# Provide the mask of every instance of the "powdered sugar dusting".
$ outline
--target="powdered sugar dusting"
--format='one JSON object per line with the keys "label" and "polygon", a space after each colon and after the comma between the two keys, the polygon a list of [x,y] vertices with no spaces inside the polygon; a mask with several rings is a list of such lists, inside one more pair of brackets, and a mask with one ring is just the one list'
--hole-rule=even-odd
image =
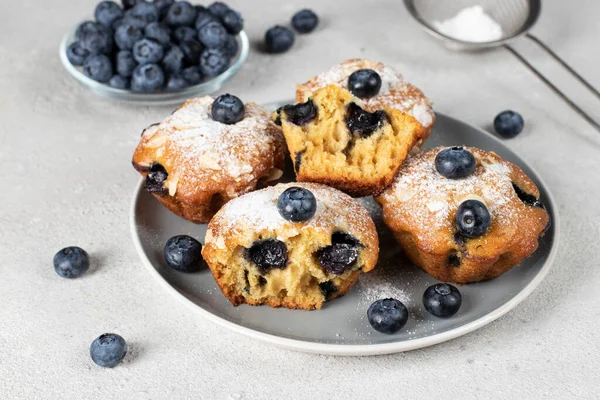
{"label": "powdered sugar dusting", "polygon": [[426,129],[433,124],[434,116],[429,100],[425,97],[421,91],[403,79],[402,75],[391,67],[375,61],[356,59],[351,59],[343,62],[327,71],[316,76],[304,85],[312,92],[331,84],[335,84],[348,89],[348,78],[355,71],[362,68],[367,68],[375,70],[381,76],[382,84],[379,94],[372,98],[361,101],[363,106],[371,111],[385,107],[395,108],[414,116]]}
{"label": "powdered sugar dusting", "polygon": [[476,170],[471,176],[461,179],[448,179],[439,174],[435,168],[435,155],[444,148],[437,148],[424,151],[408,157],[393,183],[381,196],[382,201],[390,202],[390,212],[410,217],[414,223],[433,229],[452,229],[454,221],[454,215],[460,203],[468,199],[476,199],[484,202],[489,210],[493,220],[508,224],[513,220],[513,209],[510,205],[510,201],[516,198],[511,179],[511,169],[506,162],[485,152],[471,148],[466,148],[473,153],[478,163]]}

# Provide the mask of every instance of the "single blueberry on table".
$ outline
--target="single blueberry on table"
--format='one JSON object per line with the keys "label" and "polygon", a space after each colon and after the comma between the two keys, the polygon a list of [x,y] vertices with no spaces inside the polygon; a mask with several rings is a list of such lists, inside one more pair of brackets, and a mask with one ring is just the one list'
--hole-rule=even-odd
{"label": "single blueberry on table", "polygon": [[460,179],[472,175],[476,168],[477,163],[473,154],[462,147],[453,147],[442,150],[435,156],[435,169],[443,176],[450,179]]}
{"label": "single blueberry on table", "polygon": [[113,37],[112,28],[96,23],[96,29],[84,30],[79,41],[80,45],[92,54],[110,54],[113,46]]}
{"label": "single blueberry on table", "polygon": [[222,16],[221,20],[224,27],[228,33],[233,34],[238,34],[243,28],[244,22],[242,17],[239,12],[233,10],[229,10]]}
{"label": "single blueberry on table", "polygon": [[438,283],[427,288],[423,295],[423,305],[428,312],[433,315],[440,318],[447,318],[452,316],[458,312],[462,303],[462,297],[458,289],[452,285],[444,283]]}
{"label": "single blueberry on table", "polygon": [[345,119],[346,120],[346,124],[350,132],[357,134],[364,138],[368,137],[384,125],[385,121],[387,121],[387,114],[382,109],[371,113],[363,109],[355,103],[350,103],[347,107]]}
{"label": "single blueberry on table", "polygon": [[78,247],[66,247],[57,252],[54,257],[53,260],[54,269],[58,275],[64,278],[76,278],[80,276],[88,270],[90,263],[88,253],[84,250]]}
{"label": "single blueberry on table", "polygon": [[184,54],[180,47],[173,44],[166,52],[162,61],[162,65],[166,73],[171,74],[176,73],[181,71],[183,67]]}
{"label": "single blueberry on table", "polygon": [[137,42],[143,38],[143,33],[141,29],[124,22],[121,26],[117,28],[114,37],[115,42],[118,48],[122,50],[131,50],[136,42]]}
{"label": "single blueberry on table", "polygon": [[265,37],[265,42],[266,50],[270,53],[281,53],[285,52],[291,48],[294,43],[295,38],[293,32],[289,29],[285,27],[277,25],[271,28],[266,32]]}
{"label": "single blueberry on table", "polygon": [[230,62],[230,58],[224,49],[207,49],[202,52],[200,59],[200,69],[203,74],[208,77],[213,77],[218,75],[226,71],[229,66]]}
{"label": "single blueberry on table", "polygon": [[216,22],[208,22],[201,27],[198,32],[198,38],[203,45],[208,48],[218,48],[224,46],[229,36],[225,28],[220,23]]}
{"label": "single blueberry on table", "polygon": [[307,9],[304,9],[297,12],[292,18],[291,22],[294,29],[300,33],[309,33],[313,31],[317,27],[319,20],[317,15],[311,10]]}
{"label": "single blueberry on table", "polygon": [[108,82],[108,85],[111,87],[124,90],[129,89],[130,85],[130,79],[126,77],[119,75],[113,75]]}
{"label": "single blueberry on table", "polygon": [[179,44],[179,46],[182,51],[184,55],[184,66],[198,65],[201,55],[204,50],[204,46],[196,40],[187,40]]}
{"label": "single blueberry on table", "polygon": [[202,244],[195,239],[187,235],[179,235],[170,238],[165,244],[163,254],[167,265],[172,268],[181,272],[194,272],[200,269],[202,262],[202,254],[201,256]]}
{"label": "single blueberry on table", "polygon": [[185,1],[179,1],[172,4],[169,8],[166,15],[166,21],[169,25],[174,26],[193,26],[196,19],[198,13],[194,6],[192,6],[189,2]]}
{"label": "single blueberry on table", "polygon": [[217,97],[212,104],[211,109],[211,113],[213,120],[226,124],[233,124],[239,122],[244,118],[245,110],[244,103],[237,97],[229,94],[225,94]]}
{"label": "single blueberry on table", "polygon": [[146,25],[152,22],[159,21],[159,11],[157,6],[153,3],[145,1],[141,1],[133,7],[130,11],[130,15],[135,18],[139,18],[143,20]]}
{"label": "single blueberry on table", "polygon": [[171,32],[169,28],[165,25],[158,22],[152,22],[147,25],[144,29],[144,33],[146,38],[152,39],[154,40],[163,46],[165,46],[169,44],[171,40]]}
{"label": "single blueberry on table", "polygon": [[138,65],[133,56],[132,52],[128,50],[122,50],[117,53],[115,61],[116,70],[118,74],[124,77],[131,77],[134,70]]}
{"label": "single blueberry on table", "polygon": [[89,56],[85,59],[83,66],[83,73],[88,77],[96,81],[101,82],[107,82],[111,78],[113,74],[113,70],[111,61],[106,55],[102,54],[97,54]]}
{"label": "single blueberry on table", "polygon": [[131,83],[131,89],[135,92],[155,92],[162,88],[164,83],[165,78],[164,73],[158,64],[146,64],[144,65],[138,65],[133,72]]}
{"label": "single blueberry on table", "polygon": [[230,9],[227,5],[222,2],[216,1],[218,2],[214,2],[207,7],[208,11],[213,15],[218,18],[222,18]]}
{"label": "single blueberry on table", "polygon": [[252,247],[246,250],[246,258],[255,264],[261,273],[264,274],[273,268],[282,269],[286,268],[288,259],[287,248],[284,242],[274,239],[265,240],[253,243]]}
{"label": "single blueberry on table", "polygon": [[203,76],[198,66],[189,66],[191,67],[184,68],[181,72],[181,76],[185,79],[189,86],[191,86],[199,84],[203,80]]}
{"label": "single blueberry on table", "polygon": [[219,19],[210,13],[206,11],[202,11],[204,12],[199,12],[194,24],[195,30],[199,31],[201,27],[210,22],[219,22]]}
{"label": "single blueberry on table", "polygon": [[169,78],[167,82],[166,89],[170,91],[182,90],[183,89],[189,86],[188,82],[184,79],[182,75],[178,74],[172,74]]}
{"label": "single blueberry on table", "polygon": [[363,99],[374,97],[379,93],[382,83],[380,75],[375,71],[371,69],[359,69],[351,74],[348,79],[348,89],[357,97]]}
{"label": "single blueberry on table", "polygon": [[521,133],[524,127],[524,121],[521,115],[516,112],[510,110],[506,110],[497,115],[494,120],[494,128],[497,133],[501,136],[505,138],[512,138],[516,136]]}
{"label": "single blueberry on table", "polygon": [[102,1],[96,6],[94,14],[95,19],[100,23],[107,26],[111,27],[114,21],[119,18],[123,17],[124,13],[119,5],[112,1]]}
{"label": "single blueberry on table", "polygon": [[134,44],[133,51],[133,55],[135,59],[139,64],[143,64],[156,63],[160,61],[163,57],[164,53],[164,48],[155,40],[145,38],[138,41]]}
{"label": "single blueberry on table", "polygon": [[80,46],[79,42],[73,42],[67,49],[67,57],[69,61],[72,65],[79,66],[83,65],[86,58],[90,55],[89,51]]}
{"label": "single blueberry on table", "polygon": [[127,343],[120,335],[112,333],[106,333],[101,335],[93,341],[90,347],[90,356],[95,363],[101,367],[112,368],[118,365],[123,359],[127,353],[128,349]]}
{"label": "single blueberry on table", "polygon": [[475,238],[483,235],[489,230],[491,223],[491,216],[486,206],[480,201],[471,199],[461,203],[456,212],[455,223],[456,228],[459,234],[467,238]]}
{"label": "single blueberry on table", "polygon": [[287,189],[278,197],[277,208],[280,214],[284,219],[295,222],[301,222],[306,221],[312,218],[316,212],[317,208],[317,200],[310,190],[299,187],[291,187]]}
{"label": "single blueberry on table", "polygon": [[193,28],[186,26],[180,26],[175,29],[173,33],[174,38],[177,43],[181,43],[188,40],[195,40],[197,36],[197,31]]}
{"label": "single blueberry on table", "polygon": [[405,305],[398,300],[391,298],[377,300],[371,304],[367,312],[368,321],[373,328],[377,331],[386,334],[394,334],[404,327],[408,320],[408,311]]}

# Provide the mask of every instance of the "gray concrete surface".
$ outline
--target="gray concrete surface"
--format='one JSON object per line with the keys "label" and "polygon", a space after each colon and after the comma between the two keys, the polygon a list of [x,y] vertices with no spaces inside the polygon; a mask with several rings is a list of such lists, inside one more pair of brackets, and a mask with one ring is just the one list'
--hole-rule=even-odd
{"label": "gray concrete surface", "polygon": [[[90,13],[95,1],[54,0],[46,2],[0,0],[0,190],[0,399],[306,399],[371,398],[518,399],[598,399],[600,387],[600,291],[600,177],[600,136],[503,49],[479,54],[457,54],[441,48],[410,20],[400,0],[360,1],[233,1],[246,18],[249,35],[257,41],[269,25],[286,22],[295,9],[309,5],[322,16],[323,22],[317,33],[300,37],[292,51],[282,56],[269,56],[253,51],[244,69],[225,88],[244,99],[262,102],[291,97],[296,83],[348,57],[374,57],[397,67],[432,99],[437,110],[481,127],[488,127],[496,113],[507,108],[518,110],[526,119],[526,131],[506,144],[527,159],[541,174],[555,194],[562,220],[560,249],[552,270],[538,289],[516,309],[487,327],[461,338],[423,350],[381,357],[343,358],[303,354],[272,347],[228,331],[193,314],[160,288],[140,263],[131,242],[128,226],[129,203],[138,177],[128,162],[142,128],[170,114],[171,107],[140,107],[108,102],[89,93],[64,72],[56,53],[63,32]],[[599,88],[600,2],[595,0],[547,1],[535,32]],[[90,341],[105,330],[121,333],[134,348],[124,364],[112,370],[95,367],[88,355]],[[522,41],[515,45],[599,120],[600,104],[532,45]],[[67,280],[57,277],[50,262],[58,248],[76,244],[88,250],[95,261],[91,272],[81,279]]]}

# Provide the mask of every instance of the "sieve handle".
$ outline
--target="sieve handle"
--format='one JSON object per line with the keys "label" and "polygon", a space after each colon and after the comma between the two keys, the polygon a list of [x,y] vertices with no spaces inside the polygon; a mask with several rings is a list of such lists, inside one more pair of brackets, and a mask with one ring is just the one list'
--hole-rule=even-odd
{"label": "sieve handle", "polygon": [[[510,52],[541,80],[552,90],[576,112],[597,130],[600,131],[600,124],[594,120],[594,119],[578,106],[566,95],[546,78],[545,76],[532,65],[519,53],[515,49],[508,45],[503,46]],[[549,51],[549,54],[563,65],[587,87],[598,96],[600,97],[600,94],[584,79],[541,42],[533,39],[537,43],[541,45],[544,49]]]}

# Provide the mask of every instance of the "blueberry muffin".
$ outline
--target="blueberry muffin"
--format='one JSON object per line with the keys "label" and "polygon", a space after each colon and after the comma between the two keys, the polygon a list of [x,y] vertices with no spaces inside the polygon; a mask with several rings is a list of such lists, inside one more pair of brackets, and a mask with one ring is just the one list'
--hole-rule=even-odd
{"label": "blueberry muffin", "polygon": [[419,146],[426,140],[429,135],[436,116],[431,107],[431,103],[419,89],[404,80],[403,76],[391,67],[375,61],[360,59],[349,59],[297,86],[296,101],[300,103],[309,99],[315,91],[331,84],[337,85],[349,90],[362,101],[361,106],[366,110],[371,112],[387,108],[397,109],[415,117],[424,128],[422,136],[417,144]]}
{"label": "blueberry muffin", "polygon": [[146,129],[133,155],[132,165],[144,177],[144,187],[172,212],[194,223],[206,223],[228,201],[241,195],[274,182],[282,175],[286,150],[285,142],[280,128],[270,120],[270,113],[254,103],[243,104],[236,96],[224,95],[216,99],[208,96],[189,100],[165,120]]}
{"label": "blueberry muffin", "polygon": [[390,184],[396,172],[409,152],[422,137],[423,127],[414,117],[395,109],[387,108],[370,112],[362,108],[360,101],[344,88],[334,85],[330,85],[315,92],[313,97],[305,102],[280,108],[274,115],[275,121],[281,124],[295,169],[297,180],[326,184],[356,197],[376,194]]}
{"label": "blueberry muffin", "polygon": [[504,160],[494,153],[467,147],[439,148],[422,151],[408,157],[391,186],[376,198],[383,209],[384,222],[390,228],[412,262],[439,280],[458,283],[468,283],[481,281],[497,277],[520,263],[537,249],[539,237],[543,236],[551,221],[541,201],[538,189],[519,167]]}
{"label": "blueberry muffin", "polygon": [[294,183],[278,185],[244,195],[227,203],[215,216],[208,226],[205,245],[202,253],[224,295],[236,306],[240,304],[263,305],[311,310],[321,308],[325,302],[346,294],[355,283],[361,272],[368,272],[375,267],[378,257],[378,238],[374,224],[367,210],[352,198],[332,188],[313,183]]}

